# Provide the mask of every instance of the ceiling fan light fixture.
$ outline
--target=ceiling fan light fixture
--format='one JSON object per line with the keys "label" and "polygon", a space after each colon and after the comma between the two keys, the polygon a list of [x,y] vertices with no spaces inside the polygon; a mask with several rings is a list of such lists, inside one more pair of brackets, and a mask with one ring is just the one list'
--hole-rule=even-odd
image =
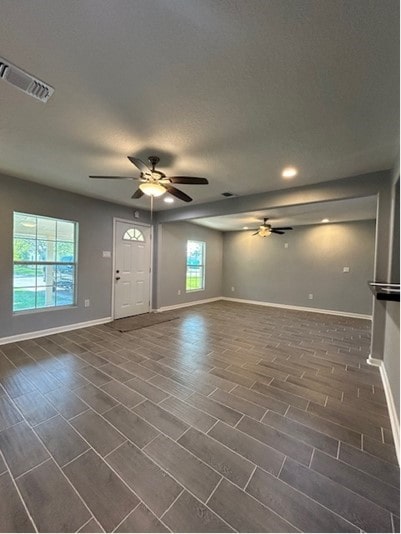
{"label": "ceiling fan light fixture", "polygon": [[166,189],[161,185],[157,183],[153,182],[149,181],[151,182],[146,182],[142,183],[139,185],[139,189],[145,194],[149,196],[157,197],[162,196],[165,192],[166,194]]}
{"label": "ceiling fan light fixture", "polygon": [[260,227],[259,234],[260,237],[267,237],[271,235],[271,229],[267,227]]}

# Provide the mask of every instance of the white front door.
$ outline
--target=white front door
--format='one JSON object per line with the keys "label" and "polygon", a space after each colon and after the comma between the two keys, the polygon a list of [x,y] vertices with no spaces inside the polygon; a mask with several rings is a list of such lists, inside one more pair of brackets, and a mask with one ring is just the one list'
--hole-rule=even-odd
{"label": "white front door", "polygon": [[116,221],[114,239],[115,260],[114,285],[115,283],[114,300],[114,319],[145,313],[150,310],[150,277],[151,255],[150,228],[133,223]]}

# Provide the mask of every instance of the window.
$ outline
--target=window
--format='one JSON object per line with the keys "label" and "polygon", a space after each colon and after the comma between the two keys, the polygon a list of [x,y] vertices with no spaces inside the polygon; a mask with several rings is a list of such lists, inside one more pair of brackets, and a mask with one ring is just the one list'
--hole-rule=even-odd
{"label": "window", "polygon": [[58,219],[14,212],[13,249],[14,270],[13,275],[13,312],[71,305],[75,305],[76,269],[76,251],[77,223]]}
{"label": "window", "polygon": [[133,227],[135,228],[131,228],[125,232],[123,236],[123,240],[138,241],[144,241],[144,236],[140,229]]}
{"label": "window", "polygon": [[186,292],[204,290],[205,286],[205,252],[206,246],[205,242],[188,240],[187,245],[186,279]]}

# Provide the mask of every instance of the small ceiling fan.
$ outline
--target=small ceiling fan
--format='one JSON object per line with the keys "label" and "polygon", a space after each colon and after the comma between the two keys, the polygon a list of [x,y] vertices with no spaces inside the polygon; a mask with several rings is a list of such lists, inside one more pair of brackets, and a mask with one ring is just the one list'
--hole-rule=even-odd
{"label": "small ceiling fan", "polygon": [[196,185],[209,183],[206,178],[181,176],[172,176],[168,177],[162,172],[155,169],[160,160],[158,156],[148,156],[149,165],[145,164],[142,160],[134,157],[128,156],[129,161],[137,167],[140,172],[140,177],[110,176],[89,176],[89,178],[98,179],[128,179],[140,181],[139,187],[131,197],[133,199],[139,199],[145,194],[149,196],[156,197],[160,196],[167,192],[179,199],[190,203],[193,199],[185,193],[170,184],[185,184]]}
{"label": "small ceiling fan", "polygon": [[280,234],[284,234],[286,230],[291,230],[294,228],[290,227],[281,227],[273,228],[270,224],[266,224],[269,219],[270,218],[264,218],[263,220],[263,224],[259,226],[258,230],[253,234],[251,235],[258,235],[261,237],[267,237],[271,235],[273,233]]}

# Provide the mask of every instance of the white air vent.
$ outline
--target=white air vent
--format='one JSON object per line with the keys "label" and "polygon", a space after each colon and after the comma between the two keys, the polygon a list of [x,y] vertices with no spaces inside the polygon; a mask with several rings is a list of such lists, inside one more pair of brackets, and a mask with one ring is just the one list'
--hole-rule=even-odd
{"label": "white air vent", "polygon": [[27,94],[45,103],[46,103],[55,90],[52,87],[24,71],[3,58],[0,57],[0,78],[8,82]]}

